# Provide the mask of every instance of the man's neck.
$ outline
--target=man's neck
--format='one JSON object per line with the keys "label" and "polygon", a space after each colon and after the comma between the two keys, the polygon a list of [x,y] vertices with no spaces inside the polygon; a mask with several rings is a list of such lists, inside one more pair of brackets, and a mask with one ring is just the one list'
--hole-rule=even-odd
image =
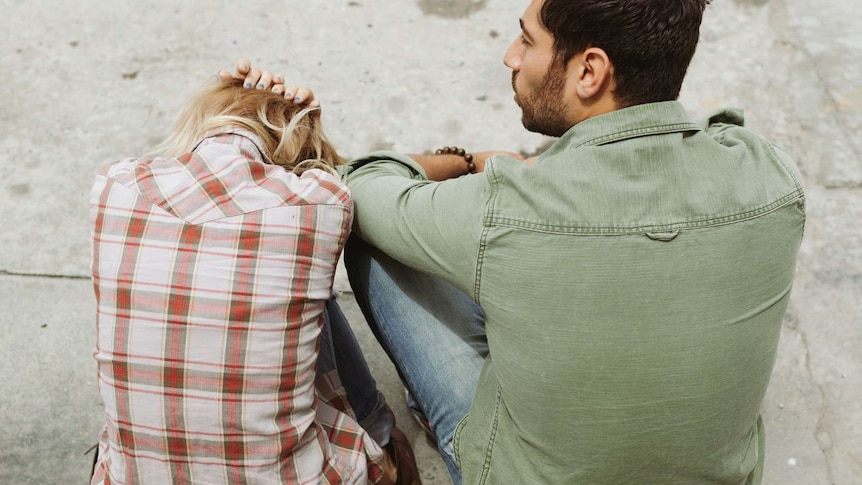
{"label": "man's neck", "polygon": [[621,108],[620,107],[611,95],[608,93],[591,102],[580,104],[575,117],[575,124],[585,120],[615,111]]}

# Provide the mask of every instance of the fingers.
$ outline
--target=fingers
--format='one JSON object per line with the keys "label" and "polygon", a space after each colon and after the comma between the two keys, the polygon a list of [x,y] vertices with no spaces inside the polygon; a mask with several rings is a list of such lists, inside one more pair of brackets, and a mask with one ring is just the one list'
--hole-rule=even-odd
{"label": "fingers", "polygon": [[255,69],[250,69],[248,73],[241,77],[237,77],[238,74],[233,74],[228,71],[222,70],[218,71],[219,78],[225,81],[233,79],[244,79],[244,87],[254,87],[258,89],[269,89],[276,91],[276,87],[280,86],[280,93],[284,91],[283,87],[284,79],[280,76],[274,76],[271,72],[267,71],[261,72]]}
{"label": "fingers", "polygon": [[293,101],[297,105],[309,107],[317,107],[321,105],[315,97],[313,92],[310,88],[293,85],[285,85],[284,77],[275,75],[269,71],[264,71],[252,66],[248,59],[239,59],[234,74],[224,70],[218,72],[219,77],[224,80],[237,79],[242,79],[244,87],[271,91]]}
{"label": "fingers", "polygon": [[320,106],[316,99],[312,90],[306,87],[289,86],[284,89],[284,97],[288,99],[292,99],[295,104],[304,105],[311,107],[316,106]]}
{"label": "fingers", "polygon": [[262,74],[261,70],[257,68],[251,67],[244,77],[244,81],[243,83],[246,88],[250,88],[256,85],[261,78]]}
{"label": "fingers", "polygon": [[244,79],[248,75],[251,68],[250,61],[247,59],[238,59],[235,70],[232,74],[230,71],[222,70],[218,71],[219,78],[225,81],[228,81],[232,79]]}
{"label": "fingers", "polygon": [[291,86],[286,86],[284,89],[284,97],[288,99],[294,99],[299,88],[298,87],[294,85],[289,85]]}
{"label": "fingers", "polygon": [[274,87],[281,86],[278,91],[282,91],[284,81],[282,76],[275,76],[269,71],[262,71],[256,67],[251,67],[245,76],[243,84],[247,88],[253,88],[267,90],[275,90]]}
{"label": "fingers", "polygon": [[524,161],[524,156],[518,153],[517,153],[506,151],[499,152],[501,153],[515,159],[519,160]]}
{"label": "fingers", "polygon": [[257,81],[256,88],[265,90],[271,88],[273,83],[273,76],[271,72],[267,71],[263,71],[259,80]]}
{"label": "fingers", "polygon": [[293,99],[296,104],[302,105],[307,104],[312,101],[314,101],[314,97],[312,92],[309,88],[305,87],[300,87],[297,91]]}
{"label": "fingers", "polygon": [[249,73],[251,69],[251,64],[249,60],[244,58],[242,58],[237,61],[236,70],[236,74],[237,74],[236,78],[242,78],[246,77]]}

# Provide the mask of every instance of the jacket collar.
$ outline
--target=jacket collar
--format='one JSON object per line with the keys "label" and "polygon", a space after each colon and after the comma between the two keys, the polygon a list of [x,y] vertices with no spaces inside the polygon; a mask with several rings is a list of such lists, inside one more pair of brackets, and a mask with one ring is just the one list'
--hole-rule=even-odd
{"label": "jacket collar", "polygon": [[621,109],[585,120],[570,128],[558,141],[552,149],[559,147],[559,149],[601,145],[637,137],[668,133],[690,131],[698,131],[702,129],[700,125],[691,121],[681,103],[674,101],[643,104]]}

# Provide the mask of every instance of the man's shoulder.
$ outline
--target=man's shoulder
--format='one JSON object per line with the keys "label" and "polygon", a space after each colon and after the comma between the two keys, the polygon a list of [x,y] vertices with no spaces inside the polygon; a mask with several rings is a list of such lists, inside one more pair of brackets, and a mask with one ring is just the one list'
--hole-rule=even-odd
{"label": "man's shoulder", "polygon": [[753,165],[771,166],[784,175],[783,179],[801,192],[803,187],[801,173],[794,159],[787,151],[765,136],[745,126],[744,111],[737,108],[722,108],[711,113],[703,120],[703,130],[719,145],[725,148],[739,147],[738,152],[750,158]]}
{"label": "man's shoulder", "polygon": [[[548,227],[605,228],[609,231],[621,228],[678,226],[715,221],[737,220],[779,205],[791,203],[804,197],[800,172],[790,156],[760,135],[744,127],[741,110],[723,110],[700,122],[689,121],[677,111],[658,117],[647,110],[630,110],[566,134],[555,143],[530,167],[500,163],[491,164],[491,171],[496,193],[495,208],[506,220],[518,218]],[[666,112],[676,106],[658,107]]]}
{"label": "man's shoulder", "polygon": [[765,144],[772,145],[767,138],[759,133],[745,126],[745,121],[744,110],[737,108],[729,107],[719,109],[712,112],[705,116],[701,122],[702,130],[715,140],[724,145],[736,143],[739,141],[747,141],[751,143]]}

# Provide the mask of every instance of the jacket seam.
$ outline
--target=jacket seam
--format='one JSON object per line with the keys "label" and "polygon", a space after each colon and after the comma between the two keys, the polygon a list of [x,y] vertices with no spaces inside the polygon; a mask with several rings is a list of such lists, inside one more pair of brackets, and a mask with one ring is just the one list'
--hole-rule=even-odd
{"label": "jacket seam", "polygon": [[688,122],[679,123],[649,127],[637,128],[600,136],[581,143],[576,147],[597,145],[603,143],[622,140],[628,138],[646,135],[674,133],[674,132],[685,131],[689,129],[701,131],[701,127],[695,123]]}
{"label": "jacket seam", "polygon": [[460,441],[462,432],[466,425],[469,417],[469,412],[461,419],[456,427],[455,432],[453,436],[453,445],[454,457],[457,465],[459,469],[462,469],[462,465],[460,457]]}
{"label": "jacket seam", "polygon": [[501,227],[509,227],[549,233],[595,235],[629,235],[640,234],[644,232],[677,230],[682,229],[697,229],[730,224],[753,219],[768,214],[802,198],[803,194],[800,188],[771,203],[749,211],[725,216],[694,221],[680,222],[665,224],[621,227],[606,226],[594,227],[596,226],[558,225],[537,222],[533,222],[510,218],[490,217],[486,224]]}
{"label": "jacket seam", "polygon": [[482,232],[479,239],[479,246],[476,261],[476,268],[474,276],[473,299],[477,304],[481,304],[480,295],[482,274],[484,257],[487,246],[487,239],[494,220],[493,212],[498,194],[498,180],[496,174],[490,166],[486,173],[489,179],[491,187],[491,194],[486,204],[485,214],[482,226]]}
{"label": "jacket seam", "polygon": [[478,483],[482,485],[486,483],[490,474],[491,462],[491,458],[498,428],[500,408],[501,398],[501,392],[498,382],[496,389],[496,397],[491,432],[486,450],[482,473]]}
{"label": "jacket seam", "polygon": [[774,144],[768,143],[768,145],[770,152],[774,158],[782,168],[786,175],[787,175],[793,179],[794,183],[799,190],[802,190],[803,188],[801,181],[797,178],[796,174],[786,165],[780,156],[776,153]]}

